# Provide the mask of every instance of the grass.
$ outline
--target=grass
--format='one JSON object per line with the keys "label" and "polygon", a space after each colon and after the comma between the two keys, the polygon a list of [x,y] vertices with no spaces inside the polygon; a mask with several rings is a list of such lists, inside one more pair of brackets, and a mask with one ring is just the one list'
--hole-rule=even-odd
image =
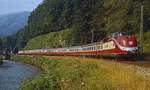
{"label": "grass", "polygon": [[136,70],[130,69],[128,69],[123,65],[116,62],[110,61],[106,61],[91,59],[75,57],[70,57],[64,56],[66,57],[50,56],[32,56],[28,57],[24,56],[12,56],[12,60],[15,60],[21,62],[28,63],[40,68],[42,72],[42,74],[36,77],[29,80],[24,81],[21,86],[21,90],[150,90],[150,83],[149,79],[143,77],[136,73]]}
{"label": "grass", "polygon": [[67,46],[65,45],[70,46],[72,43],[72,37],[71,30],[67,29],[68,30],[58,31],[60,32],[55,32],[44,35],[39,36],[34,38],[29,41],[24,49],[27,50],[34,49],[49,48],[54,48],[59,47],[63,45],[63,46]]}

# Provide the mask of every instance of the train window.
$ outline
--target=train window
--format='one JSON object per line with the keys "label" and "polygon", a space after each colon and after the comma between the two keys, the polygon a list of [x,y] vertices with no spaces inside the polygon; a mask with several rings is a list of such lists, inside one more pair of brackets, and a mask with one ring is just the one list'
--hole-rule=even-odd
{"label": "train window", "polygon": [[112,45],[115,46],[115,44]]}
{"label": "train window", "polygon": [[96,47],[94,45],[93,50],[96,50]]}
{"label": "train window", "polygon": [[102,49],[102,45],[98,45],[98,49]]}
{"label": "train window", "polygon": [[113,33],[112,36],[113,37],[115,37],[127,35],[130,35],[124,32],[115,32],[117,33]]}
{"label": "train window", "polygon": [[106,48],[108,48],[108,44],[107,44],[103,46]]}
{"label": "train window", "polygon": [[84,50],[84,48],[81,49]]}

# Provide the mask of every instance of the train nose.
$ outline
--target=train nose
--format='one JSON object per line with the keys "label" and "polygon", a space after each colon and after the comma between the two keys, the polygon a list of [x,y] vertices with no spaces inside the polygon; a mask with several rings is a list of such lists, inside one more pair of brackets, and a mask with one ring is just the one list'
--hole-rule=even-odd
{"label": "train nose", "polygon": [[117,39],[119,44],[122,46],[127,47],[136,47],[137,46],[137,42],[135,37],[127,36],[125,37],[120,37]]}

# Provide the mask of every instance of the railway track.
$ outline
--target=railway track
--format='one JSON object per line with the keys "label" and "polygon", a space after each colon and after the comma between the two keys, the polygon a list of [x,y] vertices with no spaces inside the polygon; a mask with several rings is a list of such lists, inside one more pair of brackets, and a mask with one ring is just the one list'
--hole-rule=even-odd
{"label": "railway track", "polygon": [[106,60],[113,61],[125,64],[131,65],[138,66],[146,68],[149,68],[150,70],[150,54],[146,55],[138,55],[135,57],[136,56],[132,56],[130,57],[131,56],[127,57],[117,57],[119,58],[111,57],[96,57],[96,59],[102,58],[102,59]]}
{"label": "railway track", "polygon": [[121,63],[127,64],[134,65],[147,68],[150,68],[150,60],[145,60],[141,61],[118,61]]}
{"label": "railway track", "polygon": [[147,57],[143,56],[146,58],[143,58],[132,60],[132,57],[131,59],[123,60],[119,60],[118,62],[126,64],[138,66],[148,68],[150,68],[150,56],[145,56]]}

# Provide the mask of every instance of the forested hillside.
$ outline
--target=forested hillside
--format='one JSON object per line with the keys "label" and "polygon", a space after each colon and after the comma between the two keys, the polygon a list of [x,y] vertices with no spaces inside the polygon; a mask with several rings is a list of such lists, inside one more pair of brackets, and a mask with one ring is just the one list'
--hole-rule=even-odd
{"label": "forested hillside", "polygon": [[[144,6],[144,32],[146,32],[150,30],[150,4],[149,6],[150,1],[148,0],[44,0],[42,4],[37,7],[31,14],[28,21],[28,25],[14,35],[17,45],[17,46],[21,48],[25,46],[28,41],[29,40],[34,37],[51,32],[54,32],[67,29],[72,30],[72,39],[73,45],[76,45],[90,43],[94,40],[94,42],[100,40],[107,34],[117,31],[123,31],[134,34],[139,32],[140,24],[140,8],[142,3]],[[92,41],[92,37],[94,38]]]}

